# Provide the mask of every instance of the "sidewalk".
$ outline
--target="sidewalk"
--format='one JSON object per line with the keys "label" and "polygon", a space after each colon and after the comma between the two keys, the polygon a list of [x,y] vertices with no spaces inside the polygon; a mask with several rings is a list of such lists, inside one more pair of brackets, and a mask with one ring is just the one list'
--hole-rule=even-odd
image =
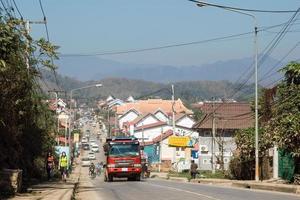
{"label": "sidewalk", "polygon": [[[278,183],[272,183],[263,181],[259,182],[253,181],[241,181],[225,179],[213,179],[203,178],[199,178],[197,179],[193,179],[189,182],[197,184],[198,183],[203,184],[207,184],[223,186],[236,187],[242,188],[255,189],[273,191],[291,193],[296,194],[300,194],[300,186]],[[167,173],[162,173],[154,172],[150,174],[153,175],[157,178],[175,181],[186,182],[188,182],[188,179],[183,177],[168,177]]]}
{"label": "sidewalk", "polygon": [[70,176],[67,180],[67,182],[58,181],[41,183],[42,184],[33,185],[30,193],[24,193],[18,194],[14,197],[9,199],[14,200],[59,200],[71,200],[73,195],[73,191],[76,183],[78,182],[80,174],[81,168],[80,164],[75,164],[75,168],[73,170],[72,174],[70,174]]}

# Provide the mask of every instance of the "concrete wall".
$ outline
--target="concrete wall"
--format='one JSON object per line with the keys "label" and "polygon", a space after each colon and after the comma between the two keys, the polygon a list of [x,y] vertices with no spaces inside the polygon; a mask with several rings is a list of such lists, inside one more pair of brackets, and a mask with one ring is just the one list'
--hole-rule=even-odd
{"label": "concrete wall", "polygon": [[[147,141],[152,141],[153,139],[154,138],[160,135],[161,135],[161,133],[166,131],[171,128],[169,127],[171,126],[166,125],[162,125],[162,126],[155,127],[150,129],[149,127],[149,129],[145,129],[144,132],[144,140]],[[134,136],[138,138],[138,139],[142,139],[142,134],[143,136],[142,132],[144,131],[140,130],[138,131],[134,131]]]}
{"label": "concrete wall", "polygon": [[133,111],[128,112],[125,116],[124,116],[121,118],[119,118],[119,127],[123,128],[121,127],[123,127],[123,123],[126,122],[130,122],[137,118],[139,116]]}
{"label": "concrete wall", "polygon": [[161,112],[159,110],[155,115],[160,121],[167,122],[169,121],[168,117]]}
{"label": "concrete wall", "polygon": [[[212,162],[211,164],[212,156],[212,143],[211,130],[204,130],[199,133],[200,134],[199,139],[199,151],[198,156],[199,154],[199,159],[198,163],[201,170],[211,170],[212,168]],[[236,145],[234,141],[233,134],[234,132],[231,130],[225,131],[227,130],[222,130],[224,131],[223,133],[224,137],[216,137],[215,140],[222,141],[224,141],[223,155],[224,166],[226,170],[227,170],[229,166],[229,162],[232,156],[232,152],[236,149]],[[218,142],[215,142],[215,146],[214,150],[215,154],[215,158],[214,160],[216,163],[216,157],[221,155],[222,150],[219,149],[219,147]],[[217,170],[220,166],[219,165],[215,163],[216,168]],[[208,151],[201,151],[202,148],[203,150],[206,146],[207,150]],[[221,131],[220,129],[220,132],[218,131],[219,134]]]}
{"label": "concrete wall", "polygon": [[158,122],[160,121],[151,115],[150,115],[148,116],[140,121],[140,122],[136,124],[136,127],[138,127],[151,124]]}
{"label": "concrete wall", "polygon": [[0,192],[12,194],[16,193],[21,191],[22,181],[22,170],[4,169],[0,171]]}
{"label": "concrete wall", "polygon": [[192,119],[186,116],[176,122],[176,125],[182,126],[184,127],[191,128],[195,123]]}

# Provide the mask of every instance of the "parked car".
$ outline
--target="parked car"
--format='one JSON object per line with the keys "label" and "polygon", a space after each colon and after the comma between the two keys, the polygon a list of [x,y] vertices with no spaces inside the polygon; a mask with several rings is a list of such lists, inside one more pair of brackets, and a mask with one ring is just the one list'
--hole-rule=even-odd
{"label": "parked car", "polygon": [[95,160],[96,158],[95,153],[93,152],[89,152],[88,155],[89,160]]}
{"label": "parked car", "polygon": [[86,137],[82,137],[81,143],[82,142],[83,143],[87,143],[88,141]]}
{"label": "parked car", "polygon": [[91,150],[93,152],[99,152],[99,148],[98,145],[92,145]]}
{"label": "parked car", "polygon": [[90,144],[95,143],[96,143],[96,140],[95,139],[91,139],[89,140]]}
{"label": "parked car", "polygon": [[84,167],[89,167],[91,163],[89,158],[87,157],[83,157],[82,159],[81,166]]}
{"label": "parked car", "polygon": [[90,150],[90,145],[86,143],[84,144],[83,145],[83,149],[86,150]]}

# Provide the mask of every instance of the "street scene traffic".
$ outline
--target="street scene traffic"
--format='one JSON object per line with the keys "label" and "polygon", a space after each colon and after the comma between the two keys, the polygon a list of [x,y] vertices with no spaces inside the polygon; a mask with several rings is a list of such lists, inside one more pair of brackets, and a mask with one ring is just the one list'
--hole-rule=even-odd
{"label": "street scene traffic", "polygon": [[0,200],[91,200],[95,199],[114,200],[194,200],[295,200],[300,198],[300,46],[299,33],[300,7],[299,0],[279,1],[269,0],[261,1],[207,0],[153,0],[149,1],[137,0],[108,1],[100,0],[80,1],[40,0],[0,0]]}

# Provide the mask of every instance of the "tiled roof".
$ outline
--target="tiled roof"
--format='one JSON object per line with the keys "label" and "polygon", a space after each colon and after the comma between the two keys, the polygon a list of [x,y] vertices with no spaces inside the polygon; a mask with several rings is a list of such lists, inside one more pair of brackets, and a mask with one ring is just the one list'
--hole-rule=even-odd
{"label": "tiled roof", "polygon": [[151,116],[157,120],[158,121],[159,121],[161,120],[157,119],[157,117],[151,113],[146,113],[148,114],[144,114],[137,117],[137,118],[130,122],[130,124],[135,125],[139,123],[141,121],[149,116]]}
{"label": "tiled roof", "polygon": [[161,135],[158,136],[152,139],[154,140],[151,140],[155,143],[160,142],[162,140],[164,140],[170,136],[174,135],[173,134],[173,131],[170,129],[168,130]]}
{"label": "tiled roof", "polygon": [[[143,114],[152,113],[154,113],[159,109],[165,113],[167,114],[172,112],[172,107],[173,101],[169,100],[155,99],[150,99],[146,100],[140,100],[133,102],[124,104],[116,107],[116,112],[119,116],[125,113],[129,110],[134,108],[135,109],[139,112]],[[192,114],[193,112],[185,107],[180,99],[179,99],[175,101],[174,109],[176,113],[181,113]]]}
{"label": "tiled roof", "polygon": [[139,131],[144,129],[145,130],[146,129],[153,128],[164,125],[168,125],[166,124],[168,123],[160,121],[158,122],[142,126],[137,127],[135,130],[135,131]]}
{"label": "tiled roof", "polygon": [[119,120],[120,119],[126,116],[128,113],[133,112],[137,114],[138,116],[139,114],[139,112],[133,108],[131,109],[130,109],[121,116],[120,116]]}
{"label": "tiled roof", "polygon": [[248,103],[228,102],[216,103],[208,102],[210,103],[205,103],[197,105],[194,105],[194,107],[200,109],[204,114],[203,118],[194,125],[193,129],[212,129],[213,110],[215,110],[215,118],[216,128],[221,129],[242,129],[246,128],[253,127],[254,123],[253,113],[251,111],[251,105]]}
{"label": "tiled roof", "polygon": [[152,139],[154,140],[147,142],[145,142],[144,145],[143,145],[142,141],[141,144],[143,147],[145,144],[145,146],[154,144],[164,140],[173,135],[173,131],[170,129],[168,130],[161,135],[160,135],[156,137]]}

